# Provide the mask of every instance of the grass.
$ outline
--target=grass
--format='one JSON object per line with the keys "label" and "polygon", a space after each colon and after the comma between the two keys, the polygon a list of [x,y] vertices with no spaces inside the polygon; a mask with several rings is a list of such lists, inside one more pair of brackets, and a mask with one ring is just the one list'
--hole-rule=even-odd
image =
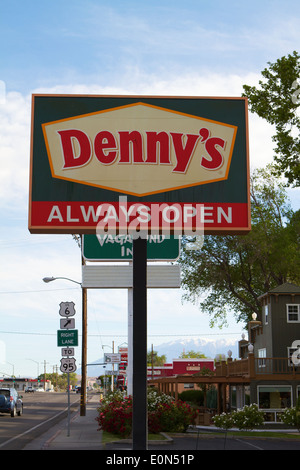
{"label": "grass", "polygon": [[[257,432],[259,431],[229,431],[231,430],[227,431],[227,437],[231,436],[236,437],[246,437],[265,438],[269,437],[273,438],[284,439],[296,439],[300,440],[300,433],[298,433],[296,429],[295,431],[295,435],[293,432],[289,433],[279,432],[263,431]],[[216,433],[212,431],[208,432],[203,431],[198,434],[220,435],[225,434],[225,431],[220,431]]]}
{"label": "grass", "polygon": [[[106,432],[107,431],[103,431],[102,434],[102,443],[108,443],[110,442],[122,440],[122,439],[119,435]],[[155,440],[166,440],[166,438],[161,434],[148,434],[148,441]]]}

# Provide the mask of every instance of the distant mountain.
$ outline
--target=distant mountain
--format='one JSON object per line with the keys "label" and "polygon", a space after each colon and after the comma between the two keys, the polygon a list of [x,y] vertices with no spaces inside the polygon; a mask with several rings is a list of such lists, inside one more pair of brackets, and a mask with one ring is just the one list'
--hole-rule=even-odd
{"label": "distant mountain", "polygon": [[[157,351],[158,355],[165,355],[167,359],[167,362],[172,362],[172,360],[178,358],[183,352],[187,352],[192,350],[203,354],[208,358],[214,359],[217,355],[222,354],[226,357],[228,356],[228,351],[231,350],[233,359],[238,357],[238,342],[240,338],[236,339],[228,338],[224,336],[217,339],[207,337],[199,338],[193,338],[170,341],[153,347],[154,350]],[[101,358],[94,361],[87,366],[87,377],[93,377],[103,375],[105,370],[100,364],[104,362],[104,358]],[[81,369],[77,369],[77,374],[81,375]],[[105,369],[107,370],[111,370],[111,364]]]}
{"label": "distant mountain", "polygon": [[172,362],[172,360],[177,358],[184,352],[188,352],[192,350],[204,354],[208,358],[214,359],[218,354],[223,354],[227,357],[229,349],[232,351],[232,358],[238,358],[238,339],[235,339],[223,337],[219,339],[206,338],[194,338],[170,341],[157,346],[154,346],[153,349],[158,352],[158,355],[166,355],[168,362]]}

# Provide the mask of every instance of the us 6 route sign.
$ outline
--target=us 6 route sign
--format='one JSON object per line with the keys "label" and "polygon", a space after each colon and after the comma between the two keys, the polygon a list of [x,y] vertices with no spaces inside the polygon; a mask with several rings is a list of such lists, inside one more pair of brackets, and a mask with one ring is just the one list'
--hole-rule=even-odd
{"label": "us 6 route sign", "polygon": [[73,358],[63,358],[60,360],[61,362],[60,368],[61,372],[66,373],[70,373],[75,372],[77,368],[76,366],[76,362],[75,358],[71,357]]}
{"label": "us 6 route sign", "polygon": [[65,317],[70,317],[75,315],[75,306],[74,302],[61,302],[60,304],[59,315]]}

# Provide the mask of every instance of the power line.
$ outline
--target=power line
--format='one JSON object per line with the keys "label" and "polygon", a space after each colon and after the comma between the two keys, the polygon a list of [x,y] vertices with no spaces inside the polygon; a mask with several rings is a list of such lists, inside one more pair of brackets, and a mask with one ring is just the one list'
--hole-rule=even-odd
{"label": "power line", "polygon": [[[194,334],[196,333],[190,334],[149,334],[148,337],[193,337],[198,336],[196,337],[205,336],[203,337],[209,336],[213,336],[236,335],[240,335],[241,333],[232,332],[229,332],[225,333],[214,333]],[[0,331],[0,334],[18,334],[23,335],[52,336],[56,336],[56,333],[31,332],[6,331]],[[88,334],[89,337],[126,337],[129,335],[125,334],[118,334],[112,333],[114,334]]]}
{"label": "power line", "polygon": [[33,293],[48,292],[57,291],[74,290],[78,290],[79,288],[74,287],[72,288],[63,288],[53,289],[49,290],[49,289],[38,290],[16,291],[0,291],[0,294],[24,294]]}

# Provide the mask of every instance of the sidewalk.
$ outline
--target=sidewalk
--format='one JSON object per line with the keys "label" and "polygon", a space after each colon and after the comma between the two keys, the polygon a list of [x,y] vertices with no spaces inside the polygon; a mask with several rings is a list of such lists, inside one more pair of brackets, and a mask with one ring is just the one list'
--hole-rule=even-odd
{"label": "sidewalk", "polygon": [[70,419],[69,436],[68,433],[68,423],[66,419],[38,438],[34,440],[22,450],[102,450],[103,448],[101,441],[101,431],[97,431],[98,427],[98,423],[95,419],[97,416],[97,409],[99,402],[99,394],[91,396],[86,405],[86,416],[80,416],[79,410],[75,413],[71,414]]}

